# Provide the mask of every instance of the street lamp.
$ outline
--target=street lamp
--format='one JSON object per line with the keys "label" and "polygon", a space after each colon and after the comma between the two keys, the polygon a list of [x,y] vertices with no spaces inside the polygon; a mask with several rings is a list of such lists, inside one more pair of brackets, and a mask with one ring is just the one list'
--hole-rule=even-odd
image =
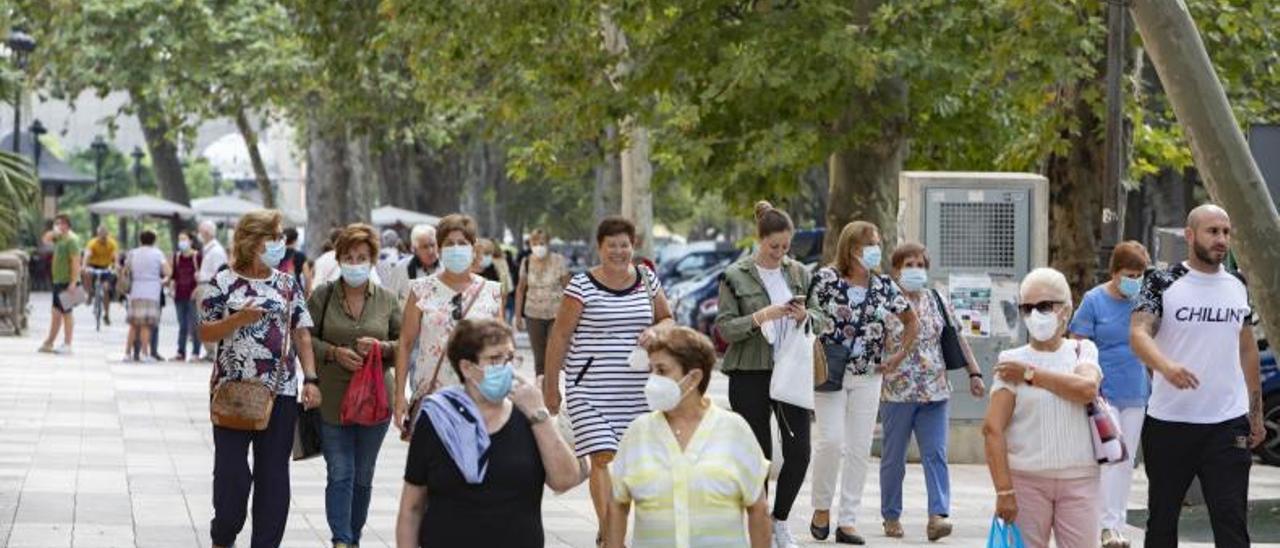
{"label": "street lamp", "polygon": [[[24,72],[27,66],[29,55],[36,47],[36,41],[20,27],[12,28],[6,43],[12,54],[19,72]],[[14,116],[13,151],[17,155],[20,151],[20,131],[21,127],[20,114],[22,91],[23,87],[21,83],[15,87]]]}
{"label": "street lamp", "polygon": [[[94,139],[90,147],[94,154],[95,164],[95,180],[94,201],[95,203],[101,200],[101,190],[102,172],[104,165],[106,155],[108,151],[108,146],[102,136],[98,135]],[[100,224],[100,218],[98,214],[92,212],[91,217],[91,223],[93,227],[95,234]]]}
{"label": "street lamp", "polygon": [[213,189],[213,195],[216,196],[220,195],[220,188],[222,179],[222,175],[221,171],[217,168],[213,168],[211,171],[211,176]]}
{"label": "street lamp", "polygon": [[134,161],[133,167],[134,175],[134,193],[137,192],[141,185],[141,177],[142,173],[141,160],[145,157],[145,153],[136,145],[131,153],[131,156]]}

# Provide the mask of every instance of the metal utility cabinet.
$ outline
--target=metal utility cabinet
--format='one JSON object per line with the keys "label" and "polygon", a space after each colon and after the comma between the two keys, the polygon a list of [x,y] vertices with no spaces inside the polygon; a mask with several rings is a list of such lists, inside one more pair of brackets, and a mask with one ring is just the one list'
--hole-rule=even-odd
{"label": "metal utility cabinet", "polygon": [[[928,247],[930,258],[930,285],[946,298],[957,312],[960,331],[972,348],[989,388],[992,381],[991,372],[1000,351],[1025,344],[1026,336],[1017,312],[1018,284],[1029,270],[1048,264],[1048,180],[1038,174],[985,172],[904,172],[900,174],[898,241],[916,241]],[[987,401],[976,401],[968,394],[968,380],[965,371],[951,372],[953,391],[950,404],[951,426],[949,457],[952,462],[984,463],[981,424]]]}

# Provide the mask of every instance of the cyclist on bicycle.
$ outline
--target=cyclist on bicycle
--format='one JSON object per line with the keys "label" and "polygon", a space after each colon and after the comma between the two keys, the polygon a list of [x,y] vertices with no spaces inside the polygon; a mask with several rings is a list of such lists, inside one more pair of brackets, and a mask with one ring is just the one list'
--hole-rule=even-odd
{"label": "cyclist on bicycle", "polygon": [[88,267],[84,269],[85,285],[89,290],[89,295],[97,295],[97,289],[96,284],[100,281],[106,284],[104,294],[107,298],[103,300],[102,305],[104,323],[110,326],[109,309],[116,279],[115,268],[115,260],[119,250],[119,246],[116,240],[112,238],[105,226],[99,226],[96,233],[96,237],[90,240],[85,248],[85,263]]}

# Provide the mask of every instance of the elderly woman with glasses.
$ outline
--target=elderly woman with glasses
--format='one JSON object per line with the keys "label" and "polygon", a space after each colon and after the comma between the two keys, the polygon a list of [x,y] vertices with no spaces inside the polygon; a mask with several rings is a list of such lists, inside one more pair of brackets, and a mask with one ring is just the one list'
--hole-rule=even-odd
{"label": "elderly woman with glasses", "polygon": [[544,486],[561,493],[581,483],[586,477],[585,461],[578,461],[556,428],[538,386],[514,373],[520,364],[510,329],[497,320],[460,321],[447,344],[448,365],[462,384],[442,389],[426,398],[408,452],[396,529],[396,542],[399,547],[462,546],[543,547],[545,542],[541,508]]}
{"label": "elderly woman with glasses", "polygon": [[[417,357],[411,370],[407,352],[397,352],[395,364],[395,422],[405,440],[412,432],[412,421],[418,410],[410,408],[410,402],[416,402],[440,387],[460,384],[461,379],[445,362],[446,344],[455,326],[462,319],[502,319],[502,295],[500,285],[473,273],[473,267],[480,261],[474,247],[477,240],[477,225],[471,217],[459,214],[444,217],[436,226],[436,237],[443,269],[432,275],[412,280],[404,307],[398,348],[411,349],[418,345]],[[406,387],[412,387],[412,398],[406,398]]]}
{"label": "elderly woman with glasses", "polygon": [[1072,311],[1071,289],[1062,273],[1049,267],[1034,270],[1022,280],[1019,309],[1030,337],[1030,344],[1001,352],[983,429],[988,465],[997,496],[996,516],[1021,527],[1026,545],[1032,548],[1048,547],[1051,534],[1059,547],[1098,546],[1100,535],[1099,510],[1099,467],[1094,455],[1086,406],[1097,398],[1102,377],[1096,344],[1088,340],[1069,340],[1064,338]]}

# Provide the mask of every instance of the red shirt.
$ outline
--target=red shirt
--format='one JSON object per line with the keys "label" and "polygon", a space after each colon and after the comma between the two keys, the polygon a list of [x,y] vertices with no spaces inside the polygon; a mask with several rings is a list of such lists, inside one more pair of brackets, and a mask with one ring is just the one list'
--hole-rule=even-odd
{"label": "red shirt", "polygon": [[183,253],[175,253],[173,264],[174,298],[179,301],[190,300],[197,283],[196,274],[200,265],[199,254],[193,254],[185,257]]}

